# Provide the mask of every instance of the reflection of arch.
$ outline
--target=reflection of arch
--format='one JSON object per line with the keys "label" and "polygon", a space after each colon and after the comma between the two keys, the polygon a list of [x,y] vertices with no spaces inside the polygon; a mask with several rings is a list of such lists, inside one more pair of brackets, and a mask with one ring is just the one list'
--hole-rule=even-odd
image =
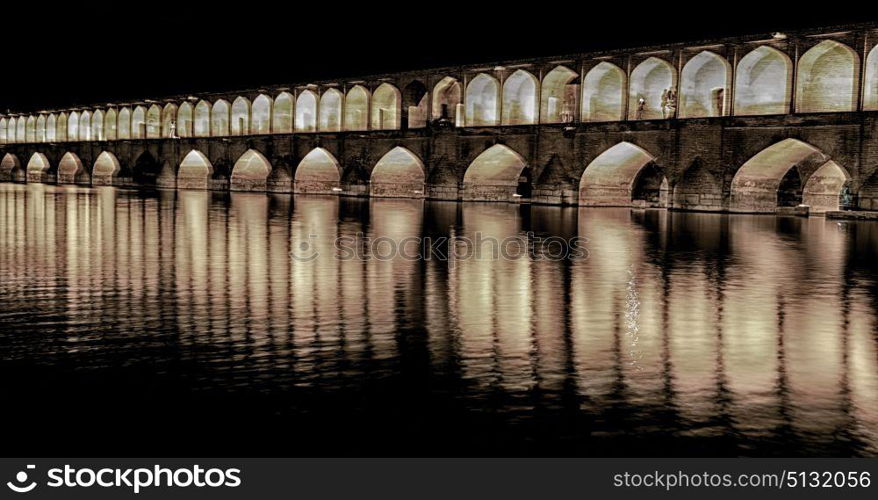
{"label": "reflection of arch", "polygon": [[239,96],[232,102],[230,128],[230,135],[249,135],[250,131],[250,109],[251,105],[249,99],[243,96]]}
{"label": "reflection of arch", "polygon": [[176,119],[176,130],[177,136],[185,138],[186,137],[193,137],[193,106],[188,102],[183,102],[178,109]]}
{"label": "reflection of arch", "polygon": [[294,192],[299,193],[312,193],[337,194],[340,182],[341,176],[341,167],[333,155],[325,149],[317,147],[311,150],[301,161],[298,165],[295,172],[295,185]]}
{"label": "reflection of arch", "polygon": [[629,119],[635,120],[640,119],[657,119],[669,117],[672,113],[662,106],[662,95],[667,90],[674,90],[676,83],[676,71],[667,61],[654,57],[650,57],[638,65],[631,73],[629,89]]}
{"label": "reflection of arch", "polygon": [[201,100],[196,106],[195,108],[193,124],[193,135],[196,137],[207,137],[211,135],[211,104],[205,100]]}
{"label": "reflection of arch", "polygon": [[29,160],[26,168],[27,182],[48,182],[48,172],[50,168],[50,164],[45,154],[37,152],[33,154]]}
{"label": "reflection of arch", "polygon": [[688,61],[682,70],[679,103],[679,116],[683,118],[725,116],[727,113],[730,94],[729,90],[731,82],[731,66],[727,60],[715,53],[708,51],[702,51]]}
{"label": "reflection of arch", "polygon": [[419,198],[424,197],[425,168],[419,157],[404,147],[395,147],[383,156],[377,163],[372,171],[370,181],[370,195],[380,197],[398,197]]}
{"label": "reflection of arch", "polygon": [[230,105],[225,99],[219,99],[213,103],[210,113],[210,136],[228,136],[230,131],[229,127],[230,113]]}
{"label": "reflection of arch", "polygon": [[118,138],[117,131],[117,111],[113,108],[109,108],[105,114],[104,123],[104,130],[105,136],[107,140],[115,140]]}
{"label": "reflection of arch", "polygon": [[374,92],[372,96],[371,117],[372,130],[395,130],[400,128],[401,124],[400,108],[401,106],[401,92],[394,86],[385,82],[380,85]]}
{"label": "reflection of arch", "polygon": [[592,206],[629,206],[634,202],[641,202],[653,206],[664,206],[667,198],[667,182],[655,164],[655,157],[645,150],[629,142],[621,142],[604,151],[588,164],[581,177],[579,191],[579,205]]}
{"label": "reflection of arch", "polygon": [[425,84],[418,80],[412,80],[405,88],[403,94],[403,105],[402,109],[405,114],[405,122],[407,128],[422,128],[426,126],[427,118],[428,93]]}
{"label": "reflection of arch", "polygon": [[722,210],[722,182],[708,170],[698,158],[685,171],[674,187],[672,207],[675,208],[695,210]]}
{"label": "reflection of arch", "polygon": [[853,111],[856,107],[859,66],[859,59],[856,53],[848,46],[832,40],[824,40],[807,51],[799,60],[797,82],[796,112],[826,112]]}
{"label": "reflection of arch", "polygon": [[250,134],[268,134],[272,132],[271,128],[272,110],[272,100],[266,94],[260,94],[252,103],[250,122]]}
{"label": "reflection of arch", "polygon": [[731,200],[730,207],[731,211],[756,212],[774,212],[780,204],[789,205],[800,199],[802,187],[799,165],[816,164],[822,165],[829,159],[816,147],[796,139],[785,139],[764,149],[747,161],[736,173],[731,185]]}
{"label": "reflection of arch", "polygon": [[271,173],[272,168],[270,163],[260,152],[253,149],[249,149],[237,160],[232,170],[230,188],[233,191],[267,191],[267,178]]}
{"label": "reflection of arch", "polygon": [[338,89],[330,88],[323,93],[319,105],[319,130],[335,132],[341,130],[343,94]]}
{"label": "reflection of arch", "polygon": [[114,185],[114,178],[118,175],[121,170],[120,164],[116,156],[112,153],[107,151],[102,151],[92,167],[92,183],[95,185]]}
{"label": "reflection of arch", "polygon": [[274,101],[272,121],[272,133],[291,133],[293,130],[293,106],[294,102],[293,97],[290,93],[284,91],[277,95]]}
{"label": "reflection of arch", "polygon": [[789,112],[792,81],[792,63],[789,57],[779,50],[766,46],[760,46],[743,57],[738,63],[735,80],[735,96],[734,115],[752,115],[785,114]]}
{"label": "reflection of arch", "polygon": [[458,126],[457,118],[458,108],[461,101],[461,90],[460,83],[455,79],[446,75],[436,84],[433,90],[432,105],[432,119],[447,119]]}
{"label": "reflection of arch", "polygon": [[367,130],[369,122],[368,116],[369,110],[369,93],[365,88],[359,85],[356,85],[347,92],[344,105],[344,128],[348,131],[358,131]]}
{"label": "reflection of arch", "polygon": [[59,184],[88,184],[89,180],[89,176],[80,159],[77,155],[71,152],[66,152],[62,157],[58,165],[58,171],[57,175]]}
{"label": "reflection of arch", "polygon": [[819,168],[810,176],[803,189],[803,204],[810,206],[810,213],[822,213],[839,210],[840,204],[840,196],[846,183],[851,179],[846,170],[833,161],[828,161]]}
{"label": "reflection of arch", "polygon": [[24,171],[21,168],[20,160],[14,155],[10,153],[6,153],[0,161],[0,181],[21,181],[25,179]]}
{"label": "reflection of arch", "polygon": [[208,189],[209,185],[209,180],[213,173],[213,166],[205,155],[199,151],[193,149],[185,156],[179,166],[177,173],[177,188],[182,189]]}
{"label": "reflection of arch", "polygon": [[466,126],[496,126],[499,122],[499,83],[496,78],[484,73],[480,73],[470,81],[466,88],[465,106],[466,108],[466,117],[465,122]]}
{"label": "reflection of arch", "polygon": [[866,60],[866,66],[864,92],[864,110],[878,110],[878,46],[871,48]]}
{"label": "reflection of arch", "polygon": [[313,132],[317,130],[317,97],[315,93],[309,90],[305,90],[298,95],[295,106],[295,130],[298,132]]}
{"label": "reflection of arch", "polygon": [[509,125],[531,124],[536,123],[537,101],[537,91],[539,83],[536,77],[527,71],[518,69],[503,82],[502,124]]}
{"label": "reflection of arch", "polygon": [[526,167],[526,162],[522,156],[507,146],[498,144],[490,147],[473,160],[465,172],[463,183],[463,200],[514,200]]}
{"label": "reflection of arch", "polygon": [[564,66],[557,66],[543,77],[540,95],[541,104],[540,119],[541,123],[565,123],[573,121],[575,112],[578,86],[575,81],[578,77],[577,73]]}

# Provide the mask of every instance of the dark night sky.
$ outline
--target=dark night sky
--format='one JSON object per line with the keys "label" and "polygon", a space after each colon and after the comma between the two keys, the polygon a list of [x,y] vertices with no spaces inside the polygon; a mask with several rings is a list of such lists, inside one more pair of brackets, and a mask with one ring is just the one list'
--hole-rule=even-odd
{"label": "dark night sky", "polygon": [[[27,111],[207,91],[219,91],[395,71],[616,48],[878,20],[878,14],[817,12],[773,15],[761,10],[759,16],[742,4],[736,4],[738,14],[721,14],[722,2],[696,12],[693,18],[684,18],[684,3],[614,3],[602,10],[587,3],[531,3],[531,9],[501,14],[503,7],[517,5],[511,1],[482,4],[475,2],[414,2],[396,7],[390,2],[364,2],[368,9],[358,10],[340,2],[288,3],[279,6],[243,2],[223,8],[219,1],[203,7],[177,6],[166,8],[150,3],[107,6],[43,7],[1,12],[3,48],[1,53],[0,110]],[[319,22],[327,16],[339,17],[334,23]]]}

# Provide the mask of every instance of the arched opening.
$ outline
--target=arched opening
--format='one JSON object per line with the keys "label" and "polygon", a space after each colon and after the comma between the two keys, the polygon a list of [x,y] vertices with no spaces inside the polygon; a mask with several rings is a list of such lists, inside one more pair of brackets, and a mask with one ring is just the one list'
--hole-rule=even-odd
{"label": "arched opening", "polygon": [[8,123],[6,118],[0,117],[0,143],[7,144],[7,135],[8,127],[7,123]]}
{"label": "arched opening", "polygon": [[369,121],[368,117],[369,111],[369,93],[365,88],[359,85],[355,85],[347,93],[344,105],[344,128],[348,131],[359,131],[368,130]]}
{"label": "arched opening", "polygon": [[32,115],[27,118],[26,127],[25,142],[32,143],[36,142],[36,117]]}
{"label": "arched opening", "polygon": [[161,119],[161,137],[166,138],[179,137],[178,123],[177,119],[178,111],[177,105],[173,103],[167,103],[162,110]]}
{"label": "arched opening", "polygon": [[118,114],[118,125],[117,134],[119,139],[131,139],[131,126],[132,114],[130,108],[125,107],[120,110]]}
{"label": "arched opening", "polygon": [[272,129],[273,133],[292,133],[293,129],[293,96],[288,92],[282,92],[276,96],[274,101],[272,121]]}
{"label": "arched opening", "polygon": [[7,127],[7,138],[6,142],[11,144],[16,142],[16,132],[17,122],[14,117],[10,118]]}
{"label": "arched opening", "polygon": [[405,87],[403,95],[403,109],[405,113],[405,120],[406,127],[410,129],[426,127],[427,121],[427,109],[429,96],[426,87],[422,81],[414,80]]}
{"label": "arched opening", "polygon": [[184,157],[178,168],[177,175],[177,189],[208,189],[210,179],[213,174],[213,166],[206,156],[202,152],[193,149]]}
{"label": "arched opening", "polygon": [[230,131],[231,135],[249,135],[250,131],[250,101],[246,97],[238,96],[233,102],[231,110],[231,114]]}
{"label": "arched opening", "polygon": [[388,83],[382,83],[375,91],[372,96],[371,121],[373,130],[396,130],[400,128],[401,124],[400,108],[401,106],[401,95],[399,90],[394,86]]}
{"label": "arched opening", "polygon": [[26,117],[20,116],[17,121],[16,130],[16,142],[23,143],[27,142],[26,139]]}
{"label": "arched opening", "polygon": [[36,122],[35,140],[38,142],[46,142],[46,115],[39,115]]}
{"label": "arched opening", "polygon": [[319,122],[319,131],[337,132],[341,130],[342,116],[342,109],[343,95],[338,89],[329,89],[323,93],[320,101],[319,110],[320,117]]}
{"label": "arched opening", "polygon": [[578,74],[566,66],[557,66],[544,76],[541,89],[541,101],[540,122],[545,123],[568,123],[574,121],[577,104],[577,97],[579,93]]}
{"label": "arched opening", "polygon": [[147,129],[147,112],[145,107],[141,106],[138,106],[133,109],[131,116],[130,131],[130,139],[142,139],[146,137]]}
{"label": "arched opening", "polygon": [[878,110],[878,46],[871,49],[867,57],[866,62],[865,82],[864,91],[864,110]]}
{"label": "arched opening", "polygon": [[850,176],[846,170],[833,161],[829,161],[816,170],[809,178],[804,187],[802,196],[804,204],[809,206],[811,213],[821,214],[830,211],[837,211],[843,206],[850,206],[852,202],[850,190]]}
{"label": "arched opening", "polygon": [[47,142],[55,142],[57,139],[57,116],[54,114],[49,114],[46,123],[46,128],[45,133]]}
{"label": "arched opening", "polygon": [[305,90],[298,95],[295,107],[295,130],[298,132],[313,132],[317,130],[317,97],[315,93],[309,90]]}
{"label": "arched opening", "polygon": [[25,171],[21,168],[21,164],[18,158],[14,155],[10,153],[6,153],[0,161],[0,181],[11,181],[22,182],[26,180],[26,176]]}
{"label": "arched opening", "polygon": [[696,159],[686,170],[674,187],[672,208],[695,210],[722,210],[722,189],[721,180],[714,176],[703,164],[700,159]]}
{"label": "arched opening", "polygon": [[88,111],[83,111],[80,116],[79,127],[79,141],[88,141],[92,140],[91,133],[91,113]]}
{"label": "arched opening", "polygon": [[404,147],[395,147],[383,156],[373,168],[370,179],[370,195],[376,197],[424,198],[425,168],[419,157]]}
{"label": "arched opening", "polygon": [[145,125],[145,137],[153,139],[154,138],[162,138],[162,108],[156,104],[152,104],[147,111]]}
{"label": "arched opening", "polygon": [[528,176],[525,172],[527,165],[523,157],[512,149],[504,145],[493,145],[474,159],[467,169],[464,175],[462,196],[465,201],[516,201],[523,196],[519,191],[521,182],[527,182]]}
{"label": "arched opening", "polygon": [[248,149],[236,162],[232,170],[230,188],[233,191],[267,191],[267,180],[272,170],[271,164],[261,153],[253,149]]}
{"label": "arched opening", "polygon": [[99,109],[95,111],[92,117],[92,135],[91,133],[92,140],[99,141],[106,140],[104,132],[104,123],[105,119],[103,111]]}
{"label": "arched opening", "polygon": [[115,179],[121,171],[121,166],[116,156],[112,152],[104,151],[100,153],[93,166],[92,173],[92,185],[115,185]]}
{"label": "arched opening", "polygon": [[[68,114],[67,125],[67,140],[73,142],[79,141],[79,113],[75,111]],[[18,123],[22,124],[24,123],[22,118],[20,118]],[[19,142],[25,142],[23,136]]]}
{"label": "arched opening", "polygon": [[296,168],[294,192],[301,193],[336,194],[340,189],[341,167],[333,155],[326,150],[318,147],[310,151],[301,161]]}
{"label": "arched opening", "polygon": [[27,178],[27,182],[44,183],[49,181],[49,171],[51,166],[45,154],[41,153],[34,153],[31,157],[26,168]]}
{"label": "arched opening", "polygon": [[789,110],[792,80],[792,63],[789,57],[779,50],[766,46],[760,46],[747,54],[738,62],[735,84],[735,100],[734,113],[741,116],[754,115],[787,114]]}
{"label": "arched opening", "polygon": [[681,72],[680,101],[680,118],[687,118],[725,116],[728,112],[730,95],[729,90],[731,83],[731,66],[726,59],[713,52],[707,51],[702,51],[688,61]]}
{"label": "arched opening", "polygon": [[187,138],[193,136],[193,106],[188,102],[184,102],[178,107],[176,122],[176,132],[178,137]]}
{"label": "arched opening", "polygon": [[434,120],[459,126],[458,119],[461,106],[461,87],[459,82],[452,77],[446,76],[441,79],[434,87],[432,101],[432,118]]}
{"label": "arched opening", "polygon": [[482,126],[495,126],[499,124],[499,83],[496,78],[484,73],[480,73],[467,84],[465,101],[466,115],[465,125],[473,127]]}
{"label": "arched opening", "polygon": [[58,166],[58,184],[89,184],[89,177],[88,173],[79,157],[75,154],[71,152],[66,152],[62,157]]}
{"label": "arched opening", "polygon": [[673,118],[676,113],[676,71],[667,61],[654,57],[650,57],[638,65],[631,73],[629,93],[629,110],[628,119],[633,120],[644,120],[668,118]]}
{"label": "arched opening", "polygon": [[503,82],[502,125],[519,125],[536,123],[538,79],[527,71],[518,69]]}
{"label": "arched opening", "polygon": [[132,179],[137,186],[156,186],[161,172],[161,165],[152,155],[149,151],[144,151],[137,159],[134,164],[134,168],[132,174]]}
{"label": "arched opening", "polygon": [[228,136],[230,132],[229,124],[230,118],[230,105],[225,99],[220,99],[213,103],[210,113],[210,135],[217,137]]}
{"label": "arched opening", "polygon": [[802,172],[817,165],[822,165],[829,160],[819,149],[796,139],[785,139],[766,148],[748,160],[736,173],[731,185],[731,200],[730,207],[731,211],[746,212],[772,213],[780,206],[795,206],[802,202]]}
{"label": "arched opening", "polygon": [[261,94],[252,102],[250,134],[271,134],[271,129],[272,101],[267,95]]}
{"label": "arched opening", "polygon": [[655,163],[655,157],[645,150],[629,142],[621,142],[603,152],[590,162],[584,171],[580,181],[579,192],[579,205],[590,206],[642,206],[665,207],[667,199],[667,183],[661,171]]}
{"label": "arched opening", "polygon": [[824,40],[810,49],[800,58],[798,67],[796,109],[799,113],[816,112],[837,112],[852,111],[856,109],[859,66],[859,59],[856,53],[848,46],[832,40]]}
{"label": "arched opening", "polygon": [[208,101],[202,100],[195,107],[193,126],[193,133],[195,137],[207,137],[211,135],[211,105]]}
{"label": "arched opening", "polygon": [[58,117],[56,125],[56,135],[57,141],[61,141],[63,142],[67,141],[67,131],[68,115],[65,113],[61,113]]}
{"label": "arched opening", "polygon": [[117,120],[118,116],[116,110],[112,108],[107,110],[105,115],[104,126],[104,132],[107,140],[117,140],[118,137],[117,132]]}

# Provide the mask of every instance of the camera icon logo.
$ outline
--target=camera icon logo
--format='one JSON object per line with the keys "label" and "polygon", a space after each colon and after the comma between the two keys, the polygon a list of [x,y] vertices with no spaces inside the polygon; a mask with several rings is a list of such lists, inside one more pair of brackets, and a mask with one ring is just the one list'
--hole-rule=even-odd
{"label": "camera icon logo", "polygon": [[[17,473],[15,477],[15,482],[11,481],[7,482],[7,486],[13,491],[17,493],[26,493],[32,491],[37,485],[36,481],[32,481],[28,484],[24,484],[28,481],[28,473],[23,470]],[[28,464],[25,469],[31,470],[35,469],[36,466],[32,464]]]}

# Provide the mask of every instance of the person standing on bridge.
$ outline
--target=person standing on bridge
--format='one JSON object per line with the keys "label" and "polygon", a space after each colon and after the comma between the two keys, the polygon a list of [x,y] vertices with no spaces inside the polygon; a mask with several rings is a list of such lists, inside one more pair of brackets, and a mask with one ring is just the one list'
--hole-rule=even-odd
{"label": "person standing on bridge", "polygon": [[638,102],[635,115],[635,120],[639,120],[643,119],[644,112],[645,110],[646,100],[641,96],[638,100]]}

